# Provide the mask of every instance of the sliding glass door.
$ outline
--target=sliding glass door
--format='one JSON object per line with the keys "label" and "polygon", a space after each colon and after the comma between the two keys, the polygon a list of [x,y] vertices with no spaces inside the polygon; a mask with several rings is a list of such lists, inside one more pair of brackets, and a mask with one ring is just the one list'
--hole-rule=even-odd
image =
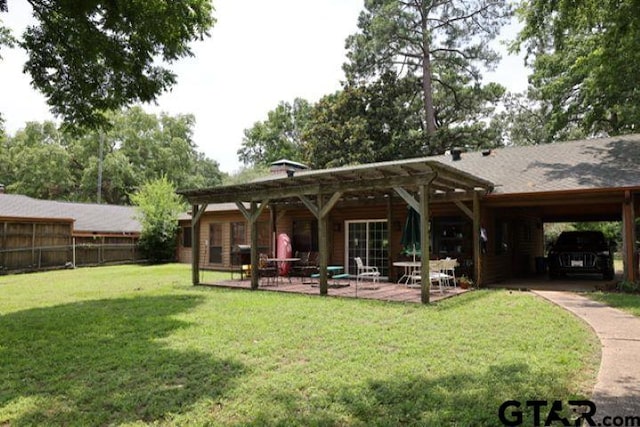
{"label": "sliding glass door", "polygon": [[365,265],[376,266],[380,272],[382,276],[388,276],[388,229],[386,220],[362,220],[360,221],[346,221],[346,228],[347,232],[346,241],[346,256],[345,265],[348,265],[348,274],[356,274],[357,270],[356,266],[355,257],[360,257]]}

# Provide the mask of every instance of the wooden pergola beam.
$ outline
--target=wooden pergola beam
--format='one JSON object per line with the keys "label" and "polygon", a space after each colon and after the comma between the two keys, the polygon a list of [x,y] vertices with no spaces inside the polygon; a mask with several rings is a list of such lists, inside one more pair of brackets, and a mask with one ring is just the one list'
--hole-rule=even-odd
{"label": "wooden pergola beam", "polygon": [[403,188],[399,187],[394,187],[395,192],[410,206],[417,212],[420,213],[420,208],[421,210],[420,204],[408,191]]}
{"label": "wooden pergola beam", "polygon": [[[411,176],[400,176],[380,178],[347,180],[318,184],[312,183],[269,188],[259,187],[254,189],[250,187],[242,190],[242,201],[260,201],[266,198],[274,199],[298,198],[302,196],[316,196],[320,194],[347,193],[359,193],[371,191],[381,191],[396,187],[416,187],[425,181],[430,181],[434,176],[434,172],[429,172]],[[208,195],[189,194],[188,198],[193,203],[223,203],[231,200],[237,200],[237,190],[233,189],[231,193],[218,192]]]}

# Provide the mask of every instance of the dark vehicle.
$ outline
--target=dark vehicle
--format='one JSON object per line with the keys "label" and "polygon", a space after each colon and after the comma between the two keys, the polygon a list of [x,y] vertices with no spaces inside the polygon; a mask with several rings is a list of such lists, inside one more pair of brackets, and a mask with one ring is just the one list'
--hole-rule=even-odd
{"label": "dark vehicle", "polygon": [[585,274],[597,273],[602,274],[604,280],[611,280],[614,276],[613,253],[613,245],[609,244],[602,233],[598,231],[570,231],[561,233],[557,240],[552,246],[548,254],[549,277],[553,279],[568,273]]}

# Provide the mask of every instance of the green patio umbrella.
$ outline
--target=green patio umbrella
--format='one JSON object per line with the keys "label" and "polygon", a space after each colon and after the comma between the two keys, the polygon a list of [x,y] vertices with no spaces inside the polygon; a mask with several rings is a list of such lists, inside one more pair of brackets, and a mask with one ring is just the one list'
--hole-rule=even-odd
{"label": "green patio umbrella", "polygon": [[420,244],[421,234],[420,230],[421,226],[421,219],[419,213],[411,207],[409,207],[401,239],[401,243],[405,254],[414,256],[413,257],[414,262],[416,255],[421,256],[421,248]]}

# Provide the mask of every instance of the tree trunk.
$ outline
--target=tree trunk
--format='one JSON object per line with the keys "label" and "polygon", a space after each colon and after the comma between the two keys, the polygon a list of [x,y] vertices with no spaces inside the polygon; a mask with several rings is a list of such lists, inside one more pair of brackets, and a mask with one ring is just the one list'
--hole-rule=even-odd
{"label": "tree trunk", "polygon": [[424,11],[422,17],[422,48],[423,52],[422,71],[422,84],[424,111],[424,118],[427,136],[431,136],[435,134],[436,130],[435,114],[433,101],[432,78],[431,72],[432,70],[430,58],[430,49],[428,23],[427,21],[428,11]]}

